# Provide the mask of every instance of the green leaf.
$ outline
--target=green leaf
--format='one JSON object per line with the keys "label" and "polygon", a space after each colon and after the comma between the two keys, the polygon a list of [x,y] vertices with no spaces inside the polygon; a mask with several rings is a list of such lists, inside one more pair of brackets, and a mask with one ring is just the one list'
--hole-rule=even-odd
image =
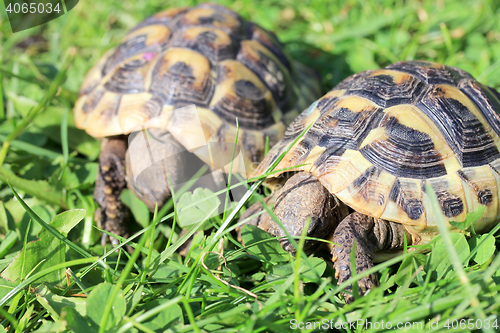
{"label": "green leaf", "polygon": [[91,326],[87,320],[76,310],[72,307],[66,306],[62,308],[61,316],[61,320],[66,320],[67,324],[71,330],[71,332],[78,333],[92,333],[97,332],[96,328]]}
{"label": "green leaf", "polygon": [[42,325],[38,330],[32,332],[35,333],[47,333],[60,332],[64,332],[67,328],[67,322],[63,320],[59,320],[55,322],[47,322]]}
{"label": "green leaf", "polygon": [[[495,252],[495,238],[486,234],[482,235],[476,235],[470,238],[469,243],[470,248],[473,249],[479,246],[476,253],[472,256],[472,260],[481,265],[488,261]],[[480,244],[482,243],[484,239],[484,243]]]}
{"label": "green leaf", "polygon": [[[97,285],[90,293],[87,300],[87,318],[93,328],[98,328],[103,314],[103,310],[106,306],[108,299],[112,293],[112,289],[117,287],[107,282]],[[122,292],[120,290],[114,300],[114,301],[106,326],[106,330],[107,330],[116,325],[121,321],[126,312],[126,302]]]}
{"label": "green leaf", "polygon": [[[165,309],[160,312],[153,317],[143,323],[145,327],[149,328],[156,332],[163,332],[169,328],[179,323],[183,323],[182,318],[182,311],[181,307],[177,304],[173,304],[166,309]],[[153,309],[171,300],[168,299],[158,299],[153,301],[146,303],[145,309],[148,311]]]}
{"label": "green leaf", "polygon": [[78,297],[66,297],[57,295],[52,292],[43,284],[36,288],[36,297],[38,301],[47,311],[55,320],[59,320],[60,315],[65,307],[69,306],[78,312],[82,316],[86,316],[86,298]]}
{"label": "green leaf", "polygon": [[149,225],[150,217],[150,213],[148,208],[145,203],[136,197],[130,190],[126,189],[121,194],[121,200],[131,211],[133,215],[135,220],[143,227],[147,227]]}
{"label": "green leaf", "polygon": [[[301,281],[308,282],[317,281],[316,276],[321,276],[324,272],[326,268],[326,262],[322,258],[314,257],[309,257],[308,259],[315,271],[313,271],[310,266],[303,261],[300,262],[300,269],[299,267]],[[267,280],[270,282],[278,278],[286,278],[294,274],[293,269],[293,263],[283,264],[277,265],[271,268],[270,272],[267,277]]]}
{"label": "green leaf", "polygon": [[[446,277],[454,273],[453,269],[449,269],[451,262],[448,252],[443,242],[441,235],[437,235],[431,243],[432,251],[427,262],[427,271],[431,270],[435,270],[437,274],[436,278],[439,279]],[[462,262],[467,258],[470,253],[469,246],[464,235],[460,233],[450,233],[450,237],[459,257]]]}
{"label": "green leaf", "polygon": [[467,213],[464,222],[449,222],[451,226],[464,231],[468,229],[472,224],[480,219],[484,212],[485,208],[485,206],[480,206],[475,212]]}
{"label": "green leaf", "polygon": [[[216,207],[220,206],[220,200],[211,190],[204,188],[196,188],[193,193],[189,192],[184,193],[180,198],[176,206],[178,213],[178,222],[181,227],[185,227],[199,222],[203,219]],[[214,214],[218,214],[216,209]],[[194,206],[193,203],[197,203]]]}
{"label": "green leaf", "polygon": [[290,256],[281,246],[277,239],[268,233],[252,225],[244,225],[241,231],[241,235],[243,242],[250,253],[264,261],[277,262],[284,262],[289,260]]}
{"label": "green leaf", "polygon": [[27,180],[19,177],[14,174],[6,164],[0,168],[0,180],[4,182],[9,181],[12,186],[21,190],[30,195],[41,199],[47,202],[58,205],[64,208],[67,208],[67,199],[66,192],[59,187],[54,185],[50,185],[47,181],[43,181]]}
{"label": "green leaf", "polygon": [[[19,279],[24,280],[29,273],[39,272],[56,264],[65,262],[66,249],[66,245],[55,237],[47,229],[42,229],[38,235],[38,241],[29,242],[2,274],[3,277],[12,281]],[[85,217],[86,211],[82,209],[77,209],[64,212],[56,216],[49,225],[62,234],[65,235]],[[59,283],[65,276],[63,268],[61,270],[53,272],[43,277],[43,282],[51,282]],[[23,262],[23,257],[27,260]],[[31,272],[35,267],[35,271]]]}

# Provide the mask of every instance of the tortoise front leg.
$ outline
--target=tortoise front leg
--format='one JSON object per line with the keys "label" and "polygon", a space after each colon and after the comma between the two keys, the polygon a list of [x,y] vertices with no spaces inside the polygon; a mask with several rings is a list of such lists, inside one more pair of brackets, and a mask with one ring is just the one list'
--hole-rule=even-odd
{"label": "tortoise front leg", "polygon": [[[325,187],[321,184],[317,178],[308,173],[301,172],[292,176],[285,184],[283,188],[275,193],[267,199],[267,204],[275,202],[273,212],[282,223],[292,237],[297,237],[301,235],[304,226],[307,220],[311,219],[306,236],[325,239],[332,234],[338,224],[348,213],[347,207],[335,197],[331,195]],[[274,222],[269,214],[265,213],[249,221],[248,224],[253,224],[275,236],[281,238],[280,242],[282,247],[287,251],[294,255],[296,250],[288,240],[284,231]],[[260,203],[256,203],[247,210],[240,219],[240,221],[252,215],[257,213],[263,209]],[[320,246],[319,242],[307,240],[304,245],[304,251],[307,253],[314,253]]]}
{"label": "tortoise front leg", "polygon": [[[117,235],[127,237],[128,231],[126,221],[127,211],[120,199],[120,195],[122,191],[126,186],[125,157],[127,149],[127,140],[126,136],[117,136],[103,139],[101,146],[101,153],[99,159],[99,168],[94,193],[94,197],[100,207],[96,210],[95,218],[99,226],[105,230]],[[103,234],[102,243],[105,244],[107,235]],[[110,239],[114,245],[118,244],[117,239]]]}
{"label": "tortoise front leg", "polygon": [[[411,246],[412,240],[411,235],[402,224],[392,222],[374,218],[357,212],[355,212],[344,218],[336,229],[330,240],[335,244],[330,246],[332,257],[336,272],[335,276],[339,285],[349,279],[352,273],[351,269],[350,254],[355,240],[356,242],[356,268],[358,274],[373,267],[373,259],[376,252],[402,249],[404,245],[404,234],[407,238],[407,244]],[[358,285],[362,294],[363,294],[378,284],[378,278],[374,273],[358,281]],[[352,302],[354,298],[350,295],[344,294],[347,302]],[[347,290],[352,290],[352,286],[348,286]]]}

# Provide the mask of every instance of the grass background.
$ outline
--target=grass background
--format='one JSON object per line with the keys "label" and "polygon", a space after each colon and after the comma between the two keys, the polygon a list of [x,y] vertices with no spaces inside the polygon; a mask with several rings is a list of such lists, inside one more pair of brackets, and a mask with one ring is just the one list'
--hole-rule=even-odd
{"label": "grass background", "polygon": [[[497,320],[500,305],[498,261],[495,238],[467,240],[453,236],[451,245],[444,239],[435,246],[434,255],[415,255],[397,259],[397,264],[377,266],[383,284],[377,291],[345,307],[339,298],[331,267],[320,259],[292,258],[275,248],[272,256],[262,254],[256,245],[252,256],[244,253],[229,234],[218,234],[207,239],[197,231],[194,243],[202,245],[184,259],[172,252],[179,236],[171,231],[171,213],[168,222],[156,226],[141,260],[127,260],[126,255],[109,252],[99,246],[99,234],[91,229],[94,204],[92,199],[99,149],[98,142],[73,128],[70,113],[85,73],[109,47],[117,45],[126,32],[146,17],[165,8],[196,5],[196,1],[154,1],[83,0],[68,14],[42,26],[12,34],[3,6],[0,2],[0,73],[1,77],[0,140],[5,142],[7,136],[22,125],[22,119],[30,119],[29,125],[11,145],[0,172],[0,270],[4,270],[42,228],[22,207],[6,183],[7,178],[42,221],[49,222],[61,211],[82,207],[88,212],[67,237],[72,241],[65,260],[80,259],[72,246],[77,245],[93,256],[106,254],[106,266],[86,271],[91,266],[81,263],[73,268],[77,275],[73,277],[90,295],[75,301],[53,281],[29,280],[37,273],[49,268],[23,258],[18,282],[0,281],[0,297],[17,288],[18,294],[2,299],[1,324],[12,332],[38,330],[42,322],[51,323],[53,330],[68,330],[81,319],[88,331],[104,329],[125,331],[132,326],[141,331],[274,331],[290,331],[290,320],[307,321],[331,320],[338,323],[366,318],[373,322],[439,321],[438,331],[475,331],[471,326],[443,328],[447,320],[464,319]],[[500,4],[492,1],[224,1],[220,2],[277,34],[291,56],[315,68],[323,77],[324,93],[351,73],[382,67],[399,60],[419,59],[440,62],[467,70],[480,81],[492,87],[500,88]],[[222,239],[227,263],[232,272],[230,283],[252,291],[258,299],[240,290],[226,286],[195,262]],[[44,99],[62,66],[67,52],[72,46],[76,51],[57,96],[47,103]],[[128,194],[124,198],[133,209],[138,229],[150,225],[150,216],[141,205]],[[229,272],[216,255],[206,255],[207,267],[229,279]],[[28,111],[40,102],[47,105],[38,116],[32,118]],[[127,309],[115,314],[106,310],[110,303],[119,309],[125,304]],[[72,311],[57,304],[75,304]],[[347,328],[339,331],[355,332],[365,329]],[[157,274],[145,276],[150,269],[157,269]],[[112,313],[104,324],[101,315]],[[217,227],[223,222],[219,219],[211,219]],[[82,291],[72,282],[73,293]],[[32,271],[24,270],[24,265],[34,265]],[[92,308],[102,309],[102,313],[92,314]],[[150,318],[137,317],[149,312]],[[23,290],[24,285],[37,289]],[[128,261],[136,266],[124,267]],[[372,327],[371,331],[385,331]]]}

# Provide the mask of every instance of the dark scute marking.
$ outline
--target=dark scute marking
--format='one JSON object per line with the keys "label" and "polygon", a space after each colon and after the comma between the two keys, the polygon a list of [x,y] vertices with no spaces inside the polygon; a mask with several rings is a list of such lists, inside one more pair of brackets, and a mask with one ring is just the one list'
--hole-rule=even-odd
{"label": "dark scute marking", "polygon": [[336,112],[334,117],[340,121],[349,122],[353,122],[358,119],[358,118],[361,113],[355,113],[350,110],[351,109],[345,108],[339,108]]}
{"label": "dark scute marking", "polygon": [[190,66],[184,62],[178,62],[176,63],[170,67],[169,71],[173,74],[187,79],[190,80],[194,79],[193,72],[191,66]]}
{"label": "dark scute marking", "polygon": [[426,145],[420,146],[410,147],[410,149],[414,148],[418,151],[425,151],[429,148],[434,146],[428,134],[414,129],[406,126],[399,123],[396,118],[392,118],[390,122],[386,126],[388,136],[395,141],[401,141],[405,144],[420,144],[424,142]]}
{"label": "dark scute marking", "polygon": [[346,92],[346,95],[350,94],[365,98],[383,107],[389,107],[401,104],[411,104],[418,99],[424,88],[424,83],[415,77],[409,76],[409,78],[400,84],[396,84],[393,77],[389,75],[376,75],[374,76],[366,77],[362,80],[358,80],[352,83]]}
{"label": "dark scute marking", "polygon": [[[247,38],[252,39],[257,41],[271,51],[276,58],[281,62],[288,71],[292,71],[292,67],[290,61],[287,57],[283,52],[283,46],[274,33],[263,28],[256,24],[252,22],[248,22],[247,27],[247,32],[246,34]],[[263,37],[261,32],[257,30],[260,29],[265,32],[267,36]]]}
{"label": "dark scute marking", "polygon": [[237,95],[241,97],[250,99],[251,100],[258,101],[264,99],[264,95],[263,94],[258,87],[256,87],[254,83],[250,81],[246,80],[239,80],[234,84],[234,89]]}
{"label": "dark scute marking", "polygon": [[408,73],[429,84],[446,84],[456,86],[460,80],[472,77],[467,73],[454,67],[444,66],[441,68],[436,68],[428,67],[432,64],[422,61],[405,61],[401,62],[398,62],[386,67],[386,68]]}
{"label": "dark scute marking", "polygon": [[[396,180],[392,187],[389,195],[389,199],[399,205],[406,213],[410,219],[414,220],[418,220],[424,211],[423,203],[421,199],[410,196],[401,185],[399,179]],[[412,189],[409,189],[410,194]]]}
{"label": "dark scute marking", "polygon": [[216,45],[217,35],[212,31],[204,31],[197,35],[195,39],[186,39],[182,33],[176,33],[170,47],[179,47],[191,49],[204,55],[214,65],[215,65],[224,60],[236,58],[236,46],[234,42],[232,42],[228,45]]}
{"label": "dark scute marking", "polygon": [[335,167],[341,160],[341,156],[345,153],[346,149],[341,147],[335,146],[331,146],[326,149],[318,158],[315,162],[314,165],[317,169],[320,176],[331,171],[331,169]]}
{"label": "dark scute marking", "polygon": [[243,142],[244,148],[243,150],[250,159],[250,161],[257,163],[261,162],[264,156],[264,152],[263,147],[255,141],[255,136],[247,131],[241,131],[240,133],[242,134],[241,138],[241,142]]}
{"label": "dark scute marking", "polygon": [[456,155],[463,167],[470,167],[484,165],[500,157],[500,154],[494,143],[493,139],[489,136],[481,122],[462,104],[457,100],[450,98],[446,98],[434,87],[430,87],[432,88],[427,94],[417,105],[438,127],[449,145]]}
{"label": "dark scute marking", "polygon": [[192,67],[184,62],[180,61],[169,67],[168,71],[160,76],[160,69],[164,60],[162,59],[157,63],[153,73],[152,82],[150,90],[155,96],[160,105],[172,105],[177,108],[192,104],[205,108],[209,105],[215,89],[215,79],[209,75],[205,80],[200,88],[195,87],[195,76],[194,78]]}
{"label": "dark scute marking", "polygon": [[378,176],[380,173],[382,171],[374,166],[371,166],[362,174],[352,182],[353,187],[358,188],[365,185],[369,181],[372,176]]}
{"label": "dark scute marking", "polygon": [[161,100],[159,100],[157,96],[153,96],[153,98],[152,98],[146,102],[143,108],[143,112],[144,112],[149,115],[150,120],[151,119],[159,116],[161,112],[162,108]]}
{"label": "dark scute marking", "polygon": [[393,185],[389,194],[389,200],[394,201],[392,202],[397,202],[398,197],[401,189],[399,179],[396,179],[396,180]]}
{"label": "dark scute marking", "polygon": [[[265,100],[264,96],[260,90],[251,82],[246,80],[238,80],[233,87],[236,93],[236,96],[228,94],[223,97],[214,105],[211,108],[220,118],[233,125],[236,124],[237,117],[239,125],[248,129],[261,130],[274,124],[275,122],[272,116],[272,104]],[[219,79],[223,80],[223,74],[224,68],[219,68]]]}
{"label": "dark scute marking", "polygon": [[307,113],[308,109],[306,109],[298,116],[295,119],[287,128],[285,131],[283,138],[281,140],[282,145],[286,146],[286,145],[294,140],[309,124],[305,123],[305,119],[310,115]]}
{"label": "dark scute marking", "polygon": [[89,94],[87,99],[82,108],[82,109],[85,114],[93,111],[102,98],[104,94],[105,91],[101,89],[96,89]]}
{"label": "dark scute marking", "polygon": [[377,193],[373,188],[373,181],[380,175],[381,171],[380,169],[374,166],[371,166],[361,175],[352,182],[352,187],[357,190],[357,193],[361,195],[365,201],[376,201],[379,205],[383,205],[385,202],[385,196],[381,193]]}
{"label": "dark scute marking", "polygon": [[293,89],[293,85],[290,80],[288,73],[280,68],[279,64],[266,55],[259,51],[256,52],[259,54],[259,59],[255,60],[245,53],[240,51],[235,58],[257,75],[259,78],[267,87],[271,92],[279,108],[285,113],[293,108],[298,98]]}
{"label": "dark scute marking", "polygon": [[346,108],[337,108],[319,118],[311,129],[317,128],[322,134],[318,143],[319,147],[326,147],[335,146],[350,149],[358,149],[362,142],[373,128],[377,127],[383,116],[383,112],[379,109],[374,110],[372,109],[359,112],[353,112]]}
{"label": "dark scute marking", "polygon": [[344,149],[349,149],[353,150],[357,149],[356,141],[354,140],[350,137],[336,136],[332,136],[322,135],[319,140],[318,142],[318,146],[323,147],[336,147]]}
{"label": "dark scute marking", "polygon": [[201,33],[197,36],[197,42],[206,44],[208,43],[212,43],[217,39],[217,35],[214,32],[210,31],[206,31]]}
{"label": "dark scute marking", "polygon": [[460,198],[445,191],[435,192],[441,208],[443,212],[446,217],[453,217],[458,215],[462,213],[464,208],[463,202]]}
{"label": "dark scute marking", "polygon": [[108,90],[114,92],[122,94],[130,94],[142,92],[144,91],[144,77],[142,72],[142,68],[148,64],[148,61],[141,59],[135,59],[117,67],[115,71],[109,80],[105,83],[104,87]]}
{"label": "dark scute marking", "polygon": [[388,140],[377,140],[363,147],[360,152],[368,161],[395,176],[422,179],[431,178],[446,175],[446,169],[442,161],[442,157],[436,149],[429,135],[401,124],[393,117],[385,117],[380,126],[386,127],[386,132],[388,135]]}
{"label": "dark scute marking", "polygon": [[410,219],[415,220],[419,219],[424,210],[423,205],[421,200],[416,198],[410,198],[404,202],[403,208],[404,210],[407,214]]}
{"label": "dark scute marking", "polygon": [[242,98],[234,98],[225,96],[215,105],[211,107],[212,111],[225,121],[233,125],[236,125],[236,118],[238,118],[238,124],[244,128],[256,130],[261,130],[270,126],[275,123],[271,113],[271,107],[263,100],[253,103],[250,100]]}
{"label": "dark scute marking", "polygon": [[216,13],[209,16],[203,17],[199,17],[199,23],[202,24],[208,24],[212,25],[214,22],[218,22],[222,23],[226,21],[226,17],[223,15],[219,13]]}
{"label": "dark scute marking", "polygon": [[487,87],[474,80],[463,80],[459,86],[460,90],[474,102],[481,113],[497,135],[500,135],[500,94],[493,88]]}
{"label": "dark scute marking", "polygon": [[483,205],[488,205],[492,202],[493,198],[492,192],[488,189],[483,189],[485,190],[479,190],[477,194],[479,203]]}
{"label": "dark scute marking", "polygon": [[110,71],[114,70],[117,65],[129,58],[137,55],[143,53],[149,52],[153,52],[157,53],[161,52],[161,45],[156,45],[146,46],[147,35],[143,34],[129,39],[123,43],[118,46],[113,53],[107,60],[102,70],[102,77],[106,76]]}
{"label": "dark scute marking", "polygon": [[334,109],[335,106],[339,100],[339,98],[337,97],[325,97],[320,99],[317,105],[317,107],[319,110],[321,115],[323,115],[328,112]]}
{"label": "dark scute marking", "polygon": [[469,179],[473,178],[475,173],[474,170],[468,170],[466,171],[462,170],[458,170],[457,173],[460,178],[469,185],[476,194],[480,203],[484,205],[491,203],[493,197],[491,191],[488,189],[480,189],[478,185],[474,182]]}

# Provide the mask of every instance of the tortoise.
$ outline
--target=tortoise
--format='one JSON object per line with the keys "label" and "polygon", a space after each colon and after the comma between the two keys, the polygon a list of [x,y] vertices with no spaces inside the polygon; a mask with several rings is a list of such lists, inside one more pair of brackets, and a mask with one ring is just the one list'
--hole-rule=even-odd
{"label": "tortoise", "polygon": [[[75,126],[102,140],[98,174],[94,196],[99,205],[96,215],[98,222],[105,230],[118,235],[126,235],[125,210],[119,195],[127,185],[151,210],[171,197],[169,185],[159,179],[166,173],[175,182],[182,178],[185,166],[208,165],[212,170],[222,168],[231,159],[238,120],[239,132],[237,145],[242,155],[242,163],[233,165],[233,172],[246,176],[263,158],[267,137],[270,146],[275,144],[283,135],[287,125],[308,105],[320,96],[318,76],[311,70],[289,58],[275,35],[252,22],[244,20],[235,12],[217,4],[202,4],[192,8],[174,8],[156,14],[146,19],[133,28],[117,47],[106,53],[87,74],[82,84],[74,112]],[[147,131],[149,151],[139,142],[141,131]],[[162,162],[147,154],[152,152],[162,157]],[[143,172],[139,176],[130,171],[134,168]]]}
{"label": "tortoise", "polygon": [[[356,241],[356,270],[360,273],[372,267],[375,262],[383,261],[402,252],[405,237],[408,245],[427,244],[438,233],[437,220],[439,216],[448,221],[463,221],[466,214],[484,205],[486,210],[474,226],[476,232],[486,232],[496,224],[500,214],[498,198],[500,175],[500,95],[497,91],[478,82],[468,73],[460,69],[424,61],[396,62],[380,70],[369,70],[350,76],[301,113],[287,129],[282,140],[273,147],[255,172],[254,176],[262,175],[285,151],[286,153],[274,170],[282,170],[267,176],[264,184],[275,190],[265,201],[274,204],[274,212],[292,236],[300,236],[307,218],[311,218],[307,236],[331,240],[329,248],[334,264],[336,278],[340,285],[351,277],[350,251]],[[277,237],[284,237],[284,231],[278,227],[267,213],[251,218],[263,208],[260,203],[255,203],[240,217]],[[365,293],[378,283],[376,275],[369,275],[358,282],[360,292]],[[306,241],[304,250],[312,252],[320,248],[318,242]],[[285,237],[281,241],[282,248],[294,253],[295,249]],[[344,293],[348,302],[353,300],[352,296]],[[432,206],[431,200],[436,200],[440,205]],[[429,185],[435,194],[425,189]],[[287,153],[288,147],[298,138]]]}

